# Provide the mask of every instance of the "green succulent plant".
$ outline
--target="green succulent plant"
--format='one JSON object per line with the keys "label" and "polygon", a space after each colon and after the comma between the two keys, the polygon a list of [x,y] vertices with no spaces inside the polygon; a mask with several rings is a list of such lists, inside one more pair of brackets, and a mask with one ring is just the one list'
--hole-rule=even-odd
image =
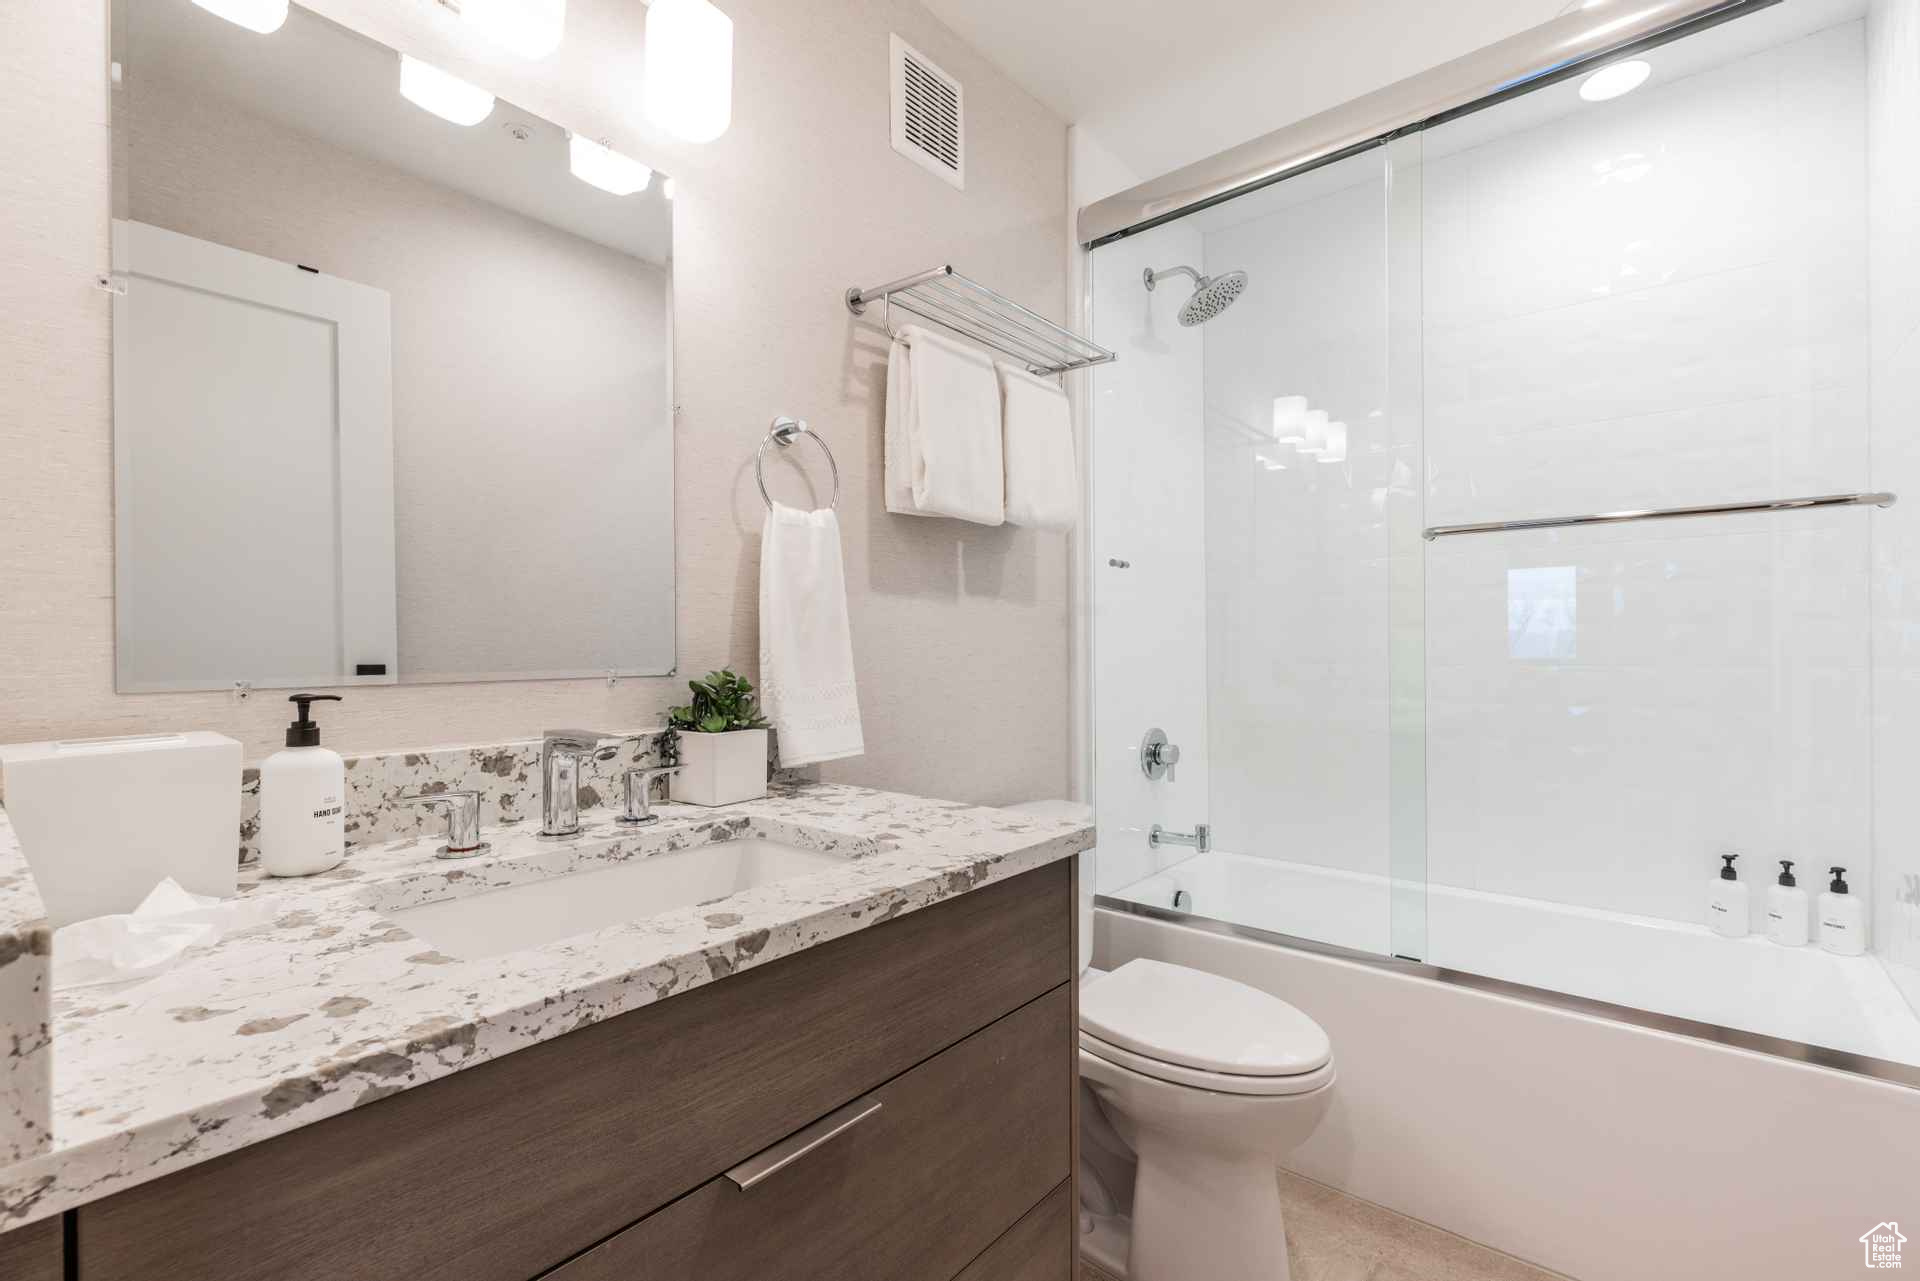
{"label": "green succulent plant", "polygon": [[759,708],[752,683],[728,669],[708,673],[703,679],[688,682],[693,698],[688,705],[672,707],[668,710],[670,728],[681,732],[714,733],[767,728],[767,723]]}

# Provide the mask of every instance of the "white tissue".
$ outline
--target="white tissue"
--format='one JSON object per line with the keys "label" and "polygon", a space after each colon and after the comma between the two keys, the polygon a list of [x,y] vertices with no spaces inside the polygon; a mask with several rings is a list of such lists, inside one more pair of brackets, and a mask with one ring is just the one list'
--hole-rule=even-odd
{"label": "white tissue", "polygon": [[170,877],[159,882],[132,913],[99,916],[56,929],[53,938],[53,985],[56,990],[148,977],[166,970],[190,949],[212,945],[229,932],[263,921],[267,915],[267,905],[189,893]]}

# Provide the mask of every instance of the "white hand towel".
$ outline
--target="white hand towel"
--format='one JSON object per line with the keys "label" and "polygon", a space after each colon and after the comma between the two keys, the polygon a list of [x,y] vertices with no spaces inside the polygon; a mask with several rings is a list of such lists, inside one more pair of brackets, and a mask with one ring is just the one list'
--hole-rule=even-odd
{"label": "white hand towel", "polygon": [[884,451],[884,495],[886,511],[894,514],[923,515],[914,504],[912,479],[913,469],[909,424],[912,407],[912,362],[911,349],[903,338],[896,337],[890,347],[888,364]]}
{"label": "white hand towel", "polygon": [[1080,506],[1080,491],[1068,396],[1055,382],[1000,363],[998,369],[1002,393],[1007,523],[1019,526],[1068,531],[1077,524]]}
{"label": "white hand towel", "polygon": [[764,521],[760,575],[760,684],[763,709],[777,736],[781,766],[792,767],[861,755],[865,751],[857,699],[839,526],[832,509],[805,512],[775,504]]}
{"label": "white hand towel", "polygon": [[[967,345],[916,326],[905,327],[889,358],[887,504],[890,511],[955,518],[988,525],[1003,524],[1005,516],[1005,475],[998,381],[990,357]],[[903,478],[911,491],[909,508],[900,491]]]}

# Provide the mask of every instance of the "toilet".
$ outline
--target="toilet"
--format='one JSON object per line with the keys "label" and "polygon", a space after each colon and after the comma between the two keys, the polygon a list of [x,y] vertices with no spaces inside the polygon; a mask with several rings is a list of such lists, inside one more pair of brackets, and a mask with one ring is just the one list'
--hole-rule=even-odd
{"label": "toilet", "polygon": [[[1091,968],[1092,874],[1082,867],[1079,1064],[1082,1087],[1082,1254],[1124,1281],[1288,1281],[1290,1272],[1276,1173],[1285,1155],[1311,1135],[1327,1112],[1335,1076],[1330,1039],[1304,1012],[1269,993],[1218,975],[1150,959],[1134,959],[1109,972]],[[1089,822],[1092,811],[1067,801],[1042,801],[1009,807],[1017,811]]]}
{"label": "toilet", "polygon": [[1290,1272],[1276,1176],[1283,1157],[1312,1133],[1326,1113],[1335,1076],[1329,1037],[1308,1015],[1268,993],[1213,974],[1143,958],[1082,978],[1079,1063],[1082,1081],[1134,1159],[1125,1281],[1286,1281]]}

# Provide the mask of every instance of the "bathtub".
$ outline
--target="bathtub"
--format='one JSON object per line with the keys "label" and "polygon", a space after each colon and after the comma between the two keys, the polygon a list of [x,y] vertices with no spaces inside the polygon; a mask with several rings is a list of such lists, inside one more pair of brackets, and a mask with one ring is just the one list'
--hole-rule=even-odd
{"label": "bathtub", "polygon": [[[1694,1281],[1818,1281],[1862,1274],[1859,1236],[1884,1220],[1920,1222],[1920,1073],[1892,1081],[1750,1048],[1682,1017],[1759,1025],[1775,1035],[1843,1042],[1889,1058],[1912,1048],[1911,1014],[1875,1021],[1892,998],[1874,961],[1710,936],[1704,929],[1437,887],[1427,895],[1432,964],[1410,964],[1270,941],[1255,934],[1342,935],[1355,952],[1382,952],[1392,885],[1370,878],[1272,860],[1211,852],[1103,897],[1094,913],[1094,964],[1109,969],[1141,956],[1222,974],[1288,999],[1327,1029],[1339,1074],[1327,1120],[1287,1161],[1296,1173],[1584,1281],[1690,1277]],[[1439,963],[1511,979],[1513,983],[1451,980]],[[1174,888],[1193,895],[1196,916],[1168,910]],[[1674,1014],[1673,1021],[1627,1017],[1627,1004]],[[1573,1002],[1536,991],[1551,983],[1591,999]],[[1256,925],[1228,930],[1202,918],[1213,914]]]}
{"label": "bathtub", "polygon": [[1212,850],[1113,892],[1111,900],[1170,910],[1179,890],[1191,916],[1383,957],[1416,945],[1390,936],[1391,912],[1419,912],[1419,894],[1425,892],[1425,942],[1417,957],[1429,966],[1741,1032],[1920,1068],[1920,1022],[1876,956],[1839,957],[1812,946],[1782,948],[1757,935],[1727,940],[1698,925],[1436,885],[1419,885],[1301,863]]}

